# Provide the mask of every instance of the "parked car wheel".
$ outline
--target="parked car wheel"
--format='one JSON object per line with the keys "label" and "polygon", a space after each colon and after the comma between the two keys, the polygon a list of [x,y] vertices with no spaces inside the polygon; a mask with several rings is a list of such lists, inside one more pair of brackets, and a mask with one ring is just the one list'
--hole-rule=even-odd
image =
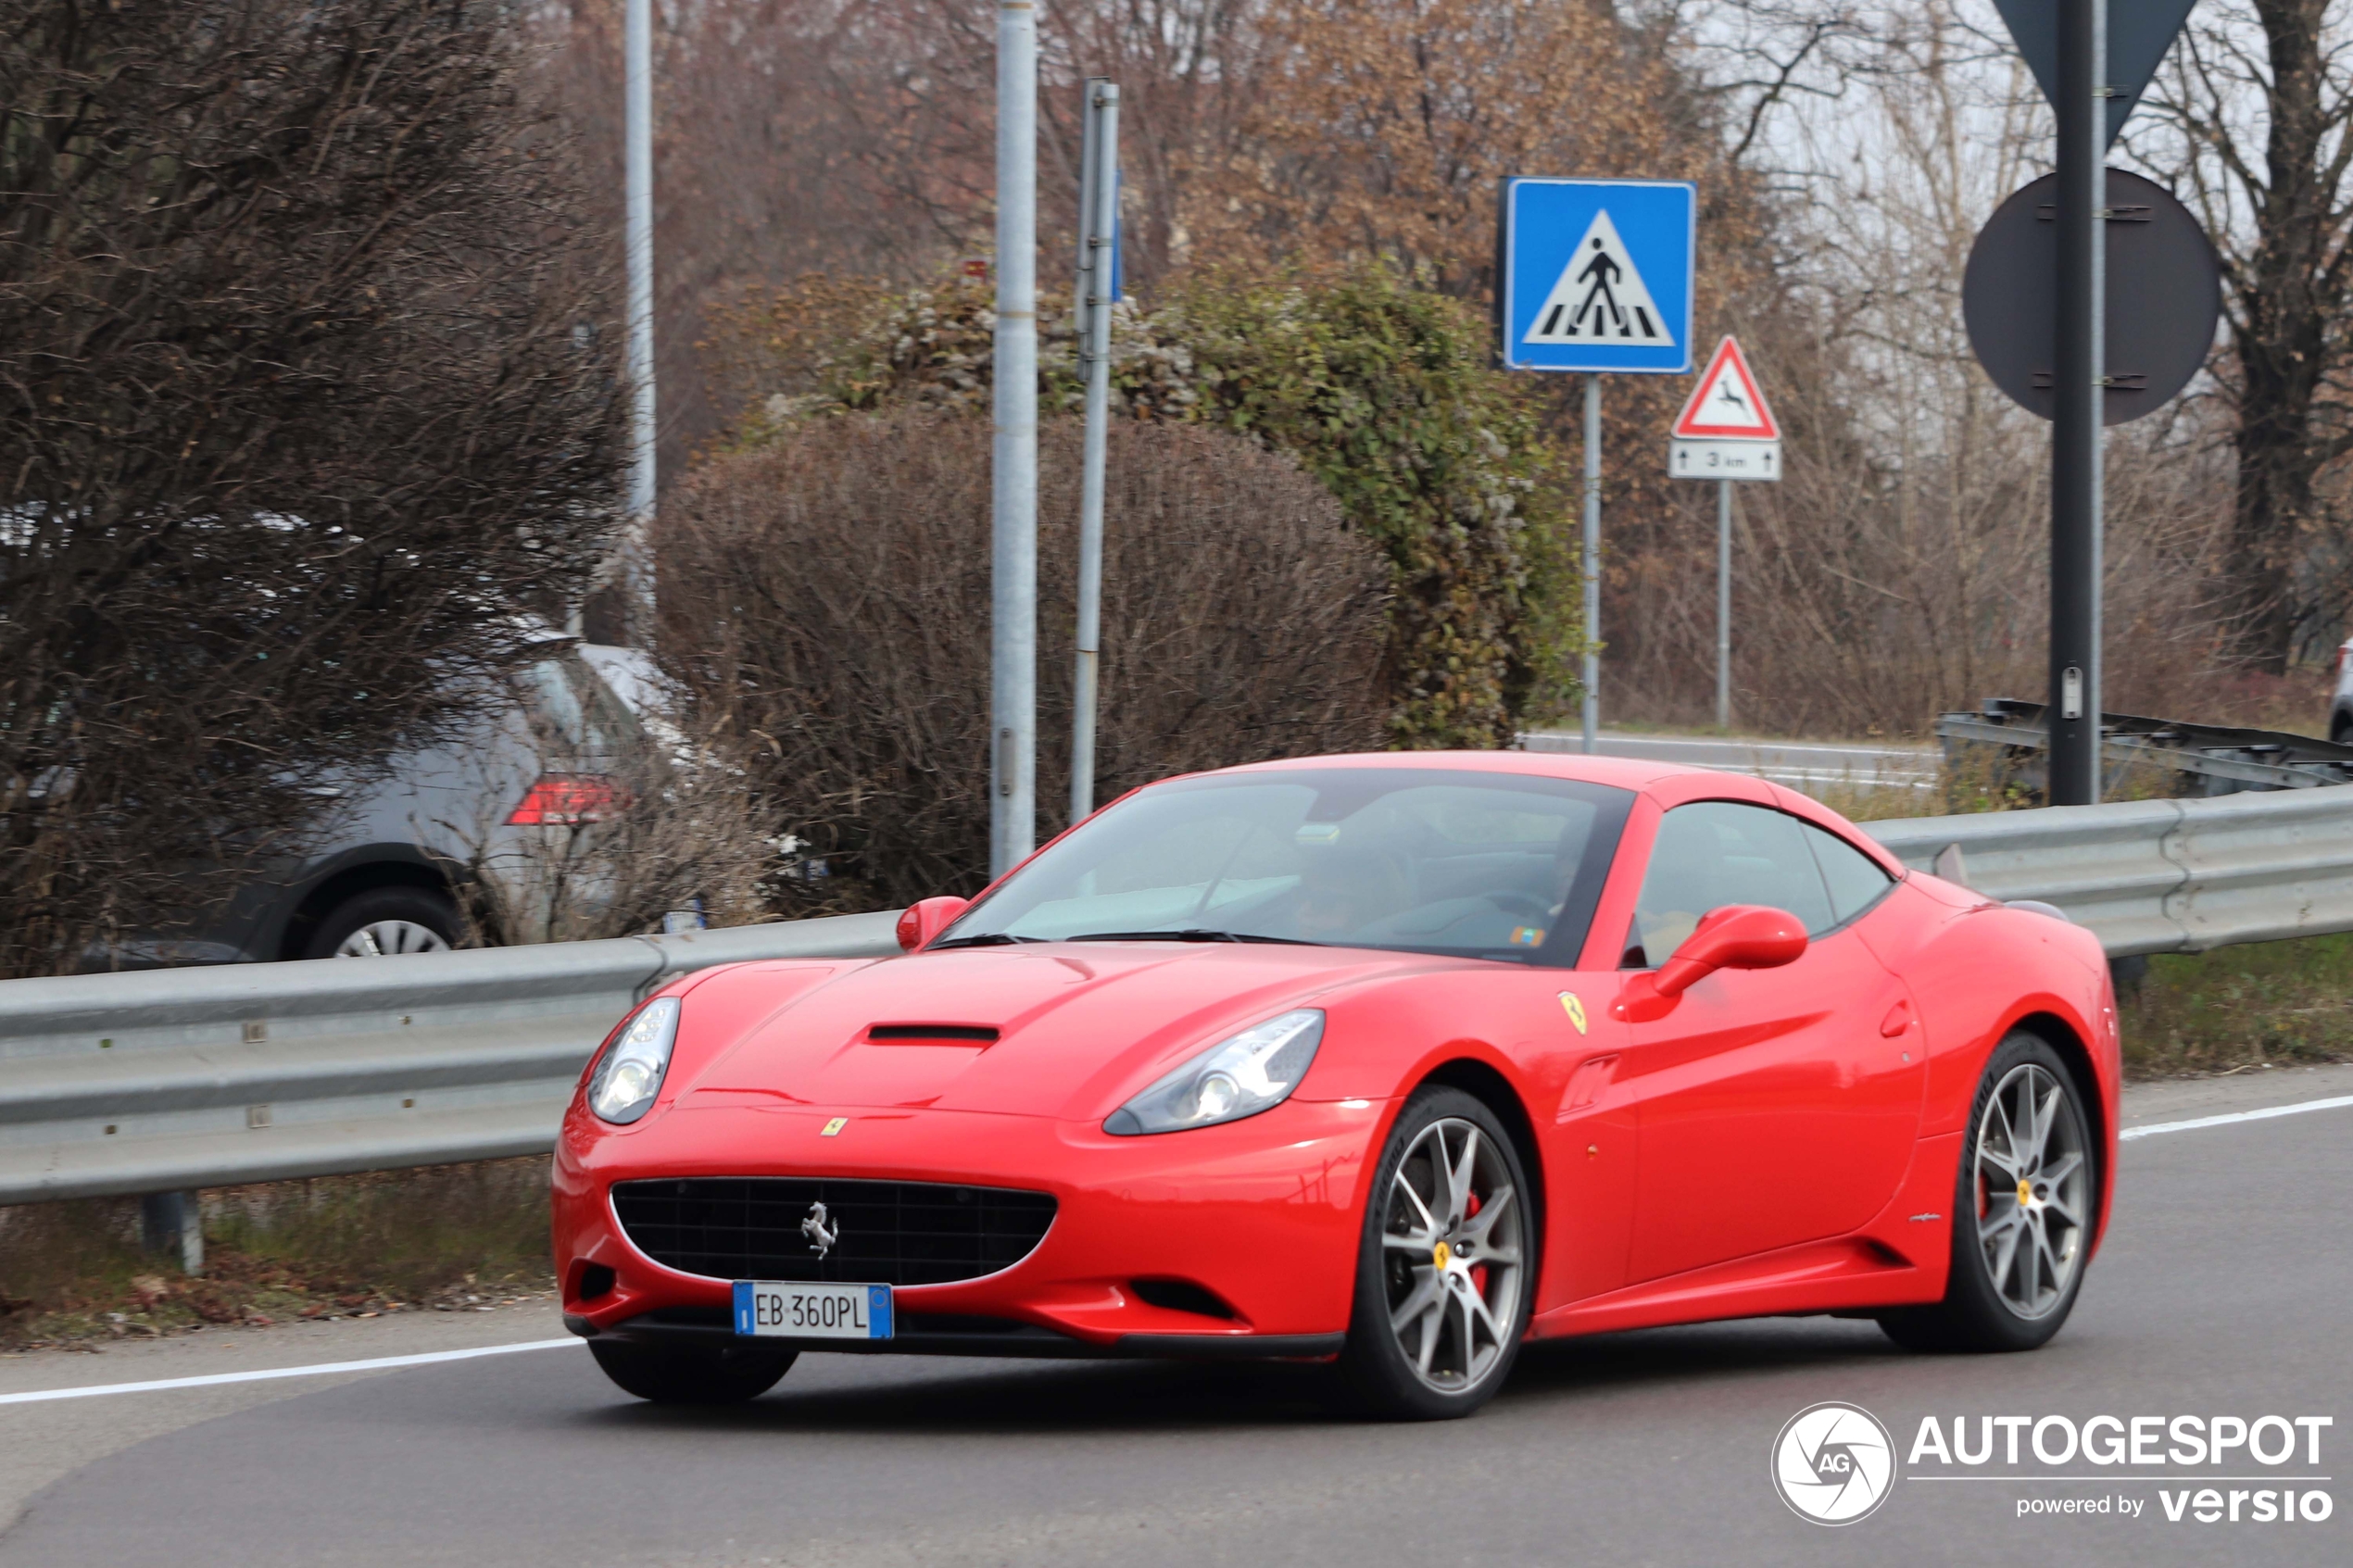
{"label": "parked car wheel", "polygon": [[458,908],[447,896],[412,885],[371,889],[347,899],[326,915],[306,947],[304,958],[373,957],[447,951],[453,946],[460,926]]}
{"label": "parked car wheel", "polygon": [[1393,1419],[1442,1419],[1467,1416],[1488,1401],[1507,1376],[1526,1330],[1532,1296],[1533,1239],[1528,1183],[1510,1138],[1487,1106],[1460,1090],[1441,1088],[1417,1094],[1400,1115],[1379,1163],[1363,1238],[1353,1315],[1340,1364],[1354,1393],[1371,1413]]}
{"label": "parked car wheel", "polygon": [[649,1346],[591,1340],[589,1348],[601,1371],[623,1391],[655,1403],[721,1405],[742,1402],[756,1398],[774,1386],[794,1364],[798,1352],[760,1346],[733,1346],[719,1348]]}
{"label": "parked car wheel", "polygon": [[2050,1046],[2038,1036],[2020,1032],[2007,1037],[1990,1059],[1975,1099],[1957,1186],[1951,1273],[1946,1297],[1936,1305],[1883,1313],[1879,1322],[1892,1339],[1910,1349],[2008,1352],[2037,1348],[2056,1335],[2075,1304],[2096,1216],[2098,1173],[2075,1078]]}

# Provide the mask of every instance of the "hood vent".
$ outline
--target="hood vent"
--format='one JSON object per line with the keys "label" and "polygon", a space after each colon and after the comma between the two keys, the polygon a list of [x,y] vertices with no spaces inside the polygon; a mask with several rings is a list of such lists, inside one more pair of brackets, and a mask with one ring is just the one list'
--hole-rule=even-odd
{"label": "hood vent", "polygon": [[872,1043],[961,1043],[987,1045],[996,1043],[1000,1032],[994,1026],[944,1023],[889,1023],[871,1025],[865,1037]]}

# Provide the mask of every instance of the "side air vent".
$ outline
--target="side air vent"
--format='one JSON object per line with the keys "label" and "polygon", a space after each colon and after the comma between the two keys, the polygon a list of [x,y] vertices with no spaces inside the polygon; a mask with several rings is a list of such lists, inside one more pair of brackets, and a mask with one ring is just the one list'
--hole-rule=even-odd
{"label": "side air vent", "polygon": [[1149,1305],[1162,1309],[1227,1320],[1236,1319],[1239,1315],[1231,1306],[1214,1293],[1193,1281],[1169,1278],[1145,1278],[1130,1281],[1131,1286],[1138,1297]]}
{"label": "side air vent", "polygon": [[949,1042],[991,1044],[999,1039],[1000,1031],[991,1026],[941,1023],[892,1023],[872,1025],[867,1032],[867,1040],[877,1043],[899,1042]]}

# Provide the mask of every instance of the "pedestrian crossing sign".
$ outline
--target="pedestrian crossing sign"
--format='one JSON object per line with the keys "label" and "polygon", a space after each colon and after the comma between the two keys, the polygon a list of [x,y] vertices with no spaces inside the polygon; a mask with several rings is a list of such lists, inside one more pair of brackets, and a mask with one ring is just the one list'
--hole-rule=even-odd
{"label": "pedestrian crossing sign", "polygon": [[1504,181],[1501,205],[1499,309],[1503,362],[1508,369],[1686,374],[1691,369],[1695,187],[1684,182],[1516,177]]}

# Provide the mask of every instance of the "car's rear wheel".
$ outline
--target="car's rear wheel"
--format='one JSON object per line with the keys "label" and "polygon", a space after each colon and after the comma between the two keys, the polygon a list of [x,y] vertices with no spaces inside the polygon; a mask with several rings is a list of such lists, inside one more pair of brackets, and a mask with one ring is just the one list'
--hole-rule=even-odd
{"label": "car's rear wheel", "polygon": [[760,1345],[705,1347],[655,1346],[619,1341],[591,1340],[588,1347],[601,1370],[618,1386],[633,1396],[657,1403],[715,1405],[738,1403],[759,1397],[775,1385],[794,1364],[798,1352]]}
{"label": "car's rear wheel", "polygon": [[1398,1118],[1378,1163],[1362,1240],[1352,1325],[1341,1359],[1342,1371],[1360,1402],[1372,1413],[1393,1419],[1443,1419],[1468,1415],[1487,1402],[1507,1376],[1528,1325],[1537,1250],[1528,1181],[1512,1141],[1488,1106],[1460,1090],[1433,1087],[1415,1095]]}
{"label": "car's rear wheel", "polygon": [[457,904],[445,894],[412,885],[373,888],[345,900],[322,918],[305,947],[305,958],[373,957],[450,950],[459,929]]}
{"label": "car's rear wheel", "polygon": [[2007,1037],[1988,1063],[1973,1106],[1955,1195],[1951,1272],[1946,1297],[1935,1305],[1881,1314],[1881,1326],[1896,1342],[1916,1350],[2010,1351],[2034,1348],[2048,1341],[2067,1320],[2080,1290],[2096,1210],[2098,1173],[2076,1078],[2049,1043],[2023,1032]]}

